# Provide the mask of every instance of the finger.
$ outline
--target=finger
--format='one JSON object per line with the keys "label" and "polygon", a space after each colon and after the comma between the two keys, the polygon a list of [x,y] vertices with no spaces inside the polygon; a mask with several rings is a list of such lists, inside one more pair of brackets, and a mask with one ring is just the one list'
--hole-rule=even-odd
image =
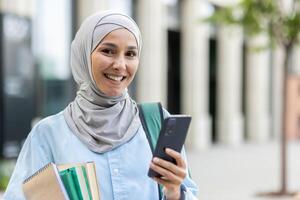
{"label": "finger", "polygon": [[186,175],[186,171],[185,169],[178,166],[168,161],[155,157],[153,160],[153,161],[155,164],[160,166],[161,167],[170,171],[177,176],[182,177],[180,178],[184,179]]}
{"label": "finger", "polygon": [[175,184],[181,184],[182,180],[182,178],[178,176],[175,175],[175,174],[168,170],[152,162],[150,165],[151,169],[153,169],[153,170],[161,175],[165,181],[169,181]]}
{"label": "finger", "polygon": [[175,159],[178,166],[183,168],[186,169],[186,164],[183,158],[182,159],[182,155],[178,152],[169,148],[166,148],[166,153],[170,156]]}

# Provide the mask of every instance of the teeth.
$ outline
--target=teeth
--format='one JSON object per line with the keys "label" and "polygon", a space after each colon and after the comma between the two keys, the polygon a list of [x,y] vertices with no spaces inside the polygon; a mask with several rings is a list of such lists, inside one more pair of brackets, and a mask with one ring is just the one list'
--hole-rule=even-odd
{"label": "teeth", "polygon": [[123,76],[118,76],[110,75],[106,74],[106,76],[110,79],[117,81],[121,81],[123,78]]}

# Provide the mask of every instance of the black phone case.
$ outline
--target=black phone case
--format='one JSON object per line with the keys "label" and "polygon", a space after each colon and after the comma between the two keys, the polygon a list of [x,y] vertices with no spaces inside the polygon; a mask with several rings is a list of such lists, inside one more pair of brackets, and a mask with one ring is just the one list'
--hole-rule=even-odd
{"label": "black phone case", "polygon": [[[172,149],[178,152],[181,152],[181,150],[185,141],[185,140],[191,120],[191,116],[185,115],[171,115],[171,116],[165,119],[164,119],[160,133],[155,150],[154,149],[153,157],[158,157],[167,161],[169,161],[175,164],[176,164],[176,162],[173,158],[166,154],[165,149],[168,148]],[[161,175],[149,168],[148,175],[150,177],[161,177]]]}

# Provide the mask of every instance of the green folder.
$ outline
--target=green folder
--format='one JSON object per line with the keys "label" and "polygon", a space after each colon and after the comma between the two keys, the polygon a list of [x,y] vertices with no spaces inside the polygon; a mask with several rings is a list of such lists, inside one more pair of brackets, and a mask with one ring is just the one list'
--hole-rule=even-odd
{"label": "green folder", "polygon": [[83,200],[83,199],[77,176],[76,171],[74,167],[67,169],[60,172],[59,172],[62,179],[64,185],[66,189],[69,196],[70,200]]}

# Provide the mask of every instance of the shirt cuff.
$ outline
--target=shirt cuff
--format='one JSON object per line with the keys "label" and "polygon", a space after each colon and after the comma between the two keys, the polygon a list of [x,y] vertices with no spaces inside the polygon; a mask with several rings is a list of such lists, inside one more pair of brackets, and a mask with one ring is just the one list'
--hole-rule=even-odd
{"label": "shirt cuff", "polygon": [[184,185],[181,185],[180,194],[180,200],[185,200],[186,198],[185,199],[186,193],[186,189]]}

